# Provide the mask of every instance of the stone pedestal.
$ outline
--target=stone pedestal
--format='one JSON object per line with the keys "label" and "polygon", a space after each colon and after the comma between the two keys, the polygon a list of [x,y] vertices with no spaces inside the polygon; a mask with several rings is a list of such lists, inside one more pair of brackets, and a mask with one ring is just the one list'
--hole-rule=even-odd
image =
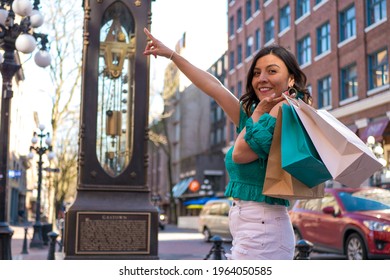
{"label": "stone pedestal", "polygon": [[158,218],[156,208],[151,205],[148,198],[148,193],[126,192],[93,192],[83,191],[78,193],[76,201],[66,214],[65,243],[66,244],[64,253],[65,259],[74,260],[92,259],[101,260],[144,259],[158,259]]}

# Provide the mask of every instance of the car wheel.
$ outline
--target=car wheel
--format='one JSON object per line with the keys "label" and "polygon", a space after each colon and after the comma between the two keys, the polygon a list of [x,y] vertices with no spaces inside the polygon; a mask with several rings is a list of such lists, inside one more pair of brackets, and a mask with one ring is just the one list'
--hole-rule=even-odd
{"label": "car wheel", "polygon": [[204,241],[206,242],[210,242],[211,237],[212,237],[210,232],[208,228],[204,228],[203,233],[204,237]]}
{"label": "car wheel", "polygon": [[363,239],[356,233],[352,233],[347,239],[345,246],[345,253],[346,255],[348,260],[363,260],[367,259],[367,252]]}

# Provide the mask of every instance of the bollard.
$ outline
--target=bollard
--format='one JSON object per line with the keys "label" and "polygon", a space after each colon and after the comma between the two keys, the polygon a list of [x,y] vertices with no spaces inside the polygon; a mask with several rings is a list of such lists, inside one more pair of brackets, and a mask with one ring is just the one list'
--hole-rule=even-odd
{"label": "bollard", "polygon": [[48,255],[47,260],[55,260],[55,253],[56,239],[58,236],[58,234],[57,233],[52,231],[53,232],[50,232],[46,235],[49,237],[50,241]]}
{"label": "bollard", "polygon": [[311,242],[302,239],[297,242],[295,247],[298,251],[298,253],[295,257],[294,259],[299,260],[310,260],[310,253],[311,253],[313,248],[313,244]]}
{"label": "bollard", "polygon": [[208,254],[204,259],[205,260],[209,259],[214,260],[226,260],[225,253],[224,249],[222,245],[223,241],[220,236],[216,235],[209,240],[212,241],[214,243]]}
{"label": "bollard", "polygon": [[27,237],[28,227],[25,227],[24,230],[24,237],[23,246],[21,254],[28,254],[27,245]]}
{"label": "bollard", "polygon": [[58,224],[57,226],[60,230],[60,241],[57,242],[59,246],[58,245],[59,249],[58,247],[58,252],[62,252],[62,250],[64,242],[64,219],[60,219],[58,220]]}

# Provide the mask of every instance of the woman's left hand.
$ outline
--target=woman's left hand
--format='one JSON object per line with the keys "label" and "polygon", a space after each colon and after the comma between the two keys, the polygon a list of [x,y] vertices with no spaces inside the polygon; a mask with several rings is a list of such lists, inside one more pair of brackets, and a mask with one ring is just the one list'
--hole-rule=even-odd
{"label": "woman's left hand", "polygon": [[[254,120],[255,121],[257,121],[259,117],[265,113],[269,113],[271,116],[272,114],[271,113],[276,106],[279,108],[281,105],[283,101],[285,101],[284,97],[282,96],[275,97],[275,95],[273,95],[262,99],[258,105],[256,107],[253,114]],[[277,115],[277,111],[276,109],[276,113]]]}

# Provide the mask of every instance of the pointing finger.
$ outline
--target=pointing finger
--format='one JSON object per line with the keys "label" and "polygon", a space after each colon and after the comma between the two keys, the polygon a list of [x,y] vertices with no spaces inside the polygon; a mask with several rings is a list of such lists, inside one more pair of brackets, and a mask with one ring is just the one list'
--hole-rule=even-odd
{"label": "pointing finger", "polygon": [[149,39],[153,41],[155,39],[152,35],[147,28],[144,28],[144,32],[147,36]]}

